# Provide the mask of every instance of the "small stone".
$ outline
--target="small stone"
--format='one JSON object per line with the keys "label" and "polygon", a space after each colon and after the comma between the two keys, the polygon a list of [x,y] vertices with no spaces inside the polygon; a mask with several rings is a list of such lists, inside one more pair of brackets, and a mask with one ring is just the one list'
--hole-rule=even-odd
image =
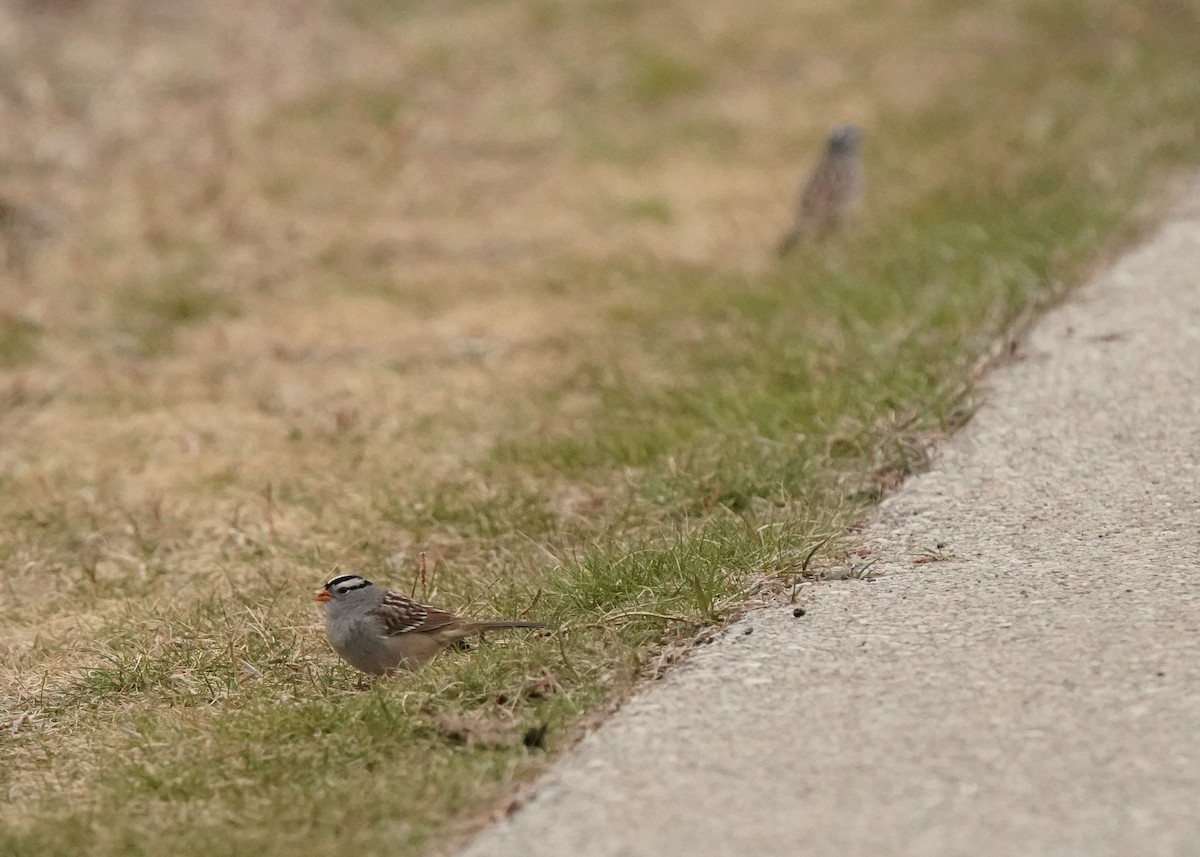
{"label": "small stone", "polygon": [[753,633],[753,627],[748,627],[743,630],[742,634],[747,636]]}
{"label": "small stone", "polygon": [[806,613],[805,609],[801,607],[796,607],[793,611],[793,616],[797,618],[803,617]]}
{"label": "small stone", "polygon": [[527,729],[523,735],[522,742],[525,747],[532,749],[543,749],[545,745],[545,740],[548,729],[548,723],[542,723],[537,726]]}

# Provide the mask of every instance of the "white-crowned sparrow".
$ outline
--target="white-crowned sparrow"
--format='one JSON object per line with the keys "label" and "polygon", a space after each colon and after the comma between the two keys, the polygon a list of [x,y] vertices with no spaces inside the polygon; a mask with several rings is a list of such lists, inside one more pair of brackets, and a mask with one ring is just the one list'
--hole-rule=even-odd
{"label": "white-crowned sparrow", "polygon": [[520,621],[476,621],[458,617],[434,607],[421,604],[403,594],[380,587],[358,575],[346,574],[331,578],[315,595],[315,600],[324,604],[326,633],[334,649],[341,657],[361,671],[375,675],[390,675],[399,670],[416,670],[428,663],[443,649],[466,637],[497,629],[528,628],[545,628],[543,623]]}
{"label": "white-crowned sparrow", "polygon": [[862,196],[863,176],[860,153],[862,133],[855,125],[842,125],[833,129],[828,138],[825,154],[807,179],[798,197],[795,224],[779,243],[778,252],[784,255],[801,242],[814,238],[824,238],[839,227],[858,204]]}

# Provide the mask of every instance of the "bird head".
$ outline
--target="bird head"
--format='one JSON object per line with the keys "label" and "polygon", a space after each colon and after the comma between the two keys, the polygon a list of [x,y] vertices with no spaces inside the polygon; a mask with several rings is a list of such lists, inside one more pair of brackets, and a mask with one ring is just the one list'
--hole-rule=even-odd
{"label": "bird head", "polygon": [[852,154],[857,152],[862,138],[862,131],[854,124],[844,124],[836,127],[830,133],[828,140],[828,147],[830,154]]}
{"label": "bird head", "polygon": [[314,600],[324,603],[333,600],[348,600],[360,597],[362,593],[369,591],[375,585],[370,581],[355,574],[346,574],[334,577],[327,581],[321,589],[317,590],[314,596]]}

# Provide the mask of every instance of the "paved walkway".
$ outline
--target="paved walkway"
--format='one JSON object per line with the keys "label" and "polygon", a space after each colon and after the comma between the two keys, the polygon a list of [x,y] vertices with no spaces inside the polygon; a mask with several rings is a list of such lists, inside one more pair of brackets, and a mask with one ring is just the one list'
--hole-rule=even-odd
{"label": "paved walkway", "polygon": [[[803,619],[782,608],[756,612],[645,692],[565,757],[538,787],[526,807],[470,844],[463,857],[754,857],[918,855],[1136,857],[1200,854],[1200,183],[1155,235],[1038,324],[1018,361],[992,374],[988,404],[939,452],[935,466],[885,502],[868,532],[883,578],[818,586]],[[915,562],[941,542],[948,561]]]}

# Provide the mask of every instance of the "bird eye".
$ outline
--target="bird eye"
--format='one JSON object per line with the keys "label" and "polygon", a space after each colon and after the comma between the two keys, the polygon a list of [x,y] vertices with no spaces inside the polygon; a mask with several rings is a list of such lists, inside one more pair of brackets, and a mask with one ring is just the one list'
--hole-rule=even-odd
{"label": "bird eye", "polygon": [[348,592],[348,588],[344,587],[338,587],[336,591],[340,594],[344,594]]}

